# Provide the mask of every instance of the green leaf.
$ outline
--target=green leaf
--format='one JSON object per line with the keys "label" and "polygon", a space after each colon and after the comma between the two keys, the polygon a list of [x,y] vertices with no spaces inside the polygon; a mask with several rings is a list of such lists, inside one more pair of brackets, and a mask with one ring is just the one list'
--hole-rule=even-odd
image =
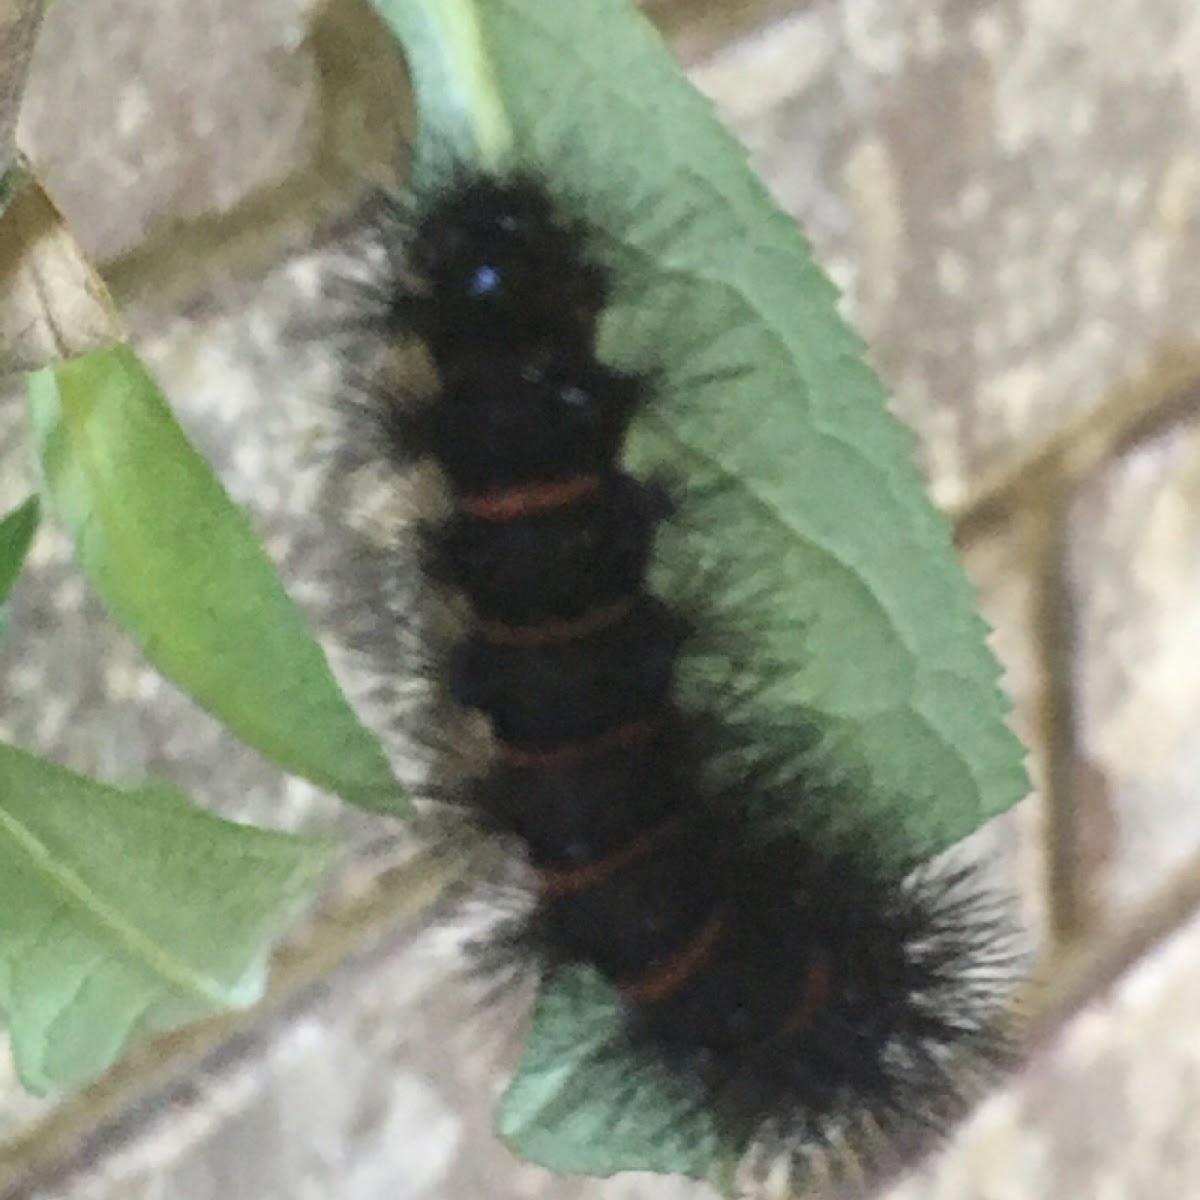
{"label": "green leaf", "polygon": [[[423,125],[417,160],[418,185],[449,178],[456,157],[497,171],[512,166],[539,171],[564,204],[595,228],[597,248],[614,266],[620,292],[602,327],[601,355],[618,366],[651,372],[662,387],[633,432],[630,459],[638,471],[664,471],[706,498],[668,527],[658,574],[669,591],[694,594],[694,578],[714,579],[709,612],[753,633],[754,653],[771,678],[754,703],[777,724],[790,714],[817,722],[822,759],[852,778],[870,781],[852,823],[877,823],[918,854],[934,855],[1021,799],[1028,791],[1021,746],[1008,728],[996,661],[944,517],[934,509],[911,457],[911,435],[886,411],[884,390],[865,363],[861,341],[837,315],[836,294],[792,220],[775,207],[737,144],[686,80],[648,23],[624,0],[374,0],[406,47]],[[650,1166],[702,1174],[694,1157],[665,1155],[617,1123],[602,1097],[590,1112],[561,1115],[563,1093],[587,1106],[592,1065],[570,1080],[554,1074],[554,1053],[569,1053],[570,1034],[546,1028],[547,1013],[569,1011],[620,1024],[610,991],[597,982],[568,998],[554,986],[543,998],[526,1062],[504,1106],[504,1127],[523,1154],[563,1169],[608,1171]],[[541,1088],[559,1092],[553,1120],[539,1107]]]}
{"label": "green leaf", "polygon": [[332,848],[293,835],[236,825],[197,808],[163,781],[128,790],[87,779],[13,747],[0,744],[0,1007],[7,1017],[14,1054],[23,1082],[36,1091],[75,1086],[110,1065],[132,1035],[169,1029],[195,1019],[254,1002],[263,992],[269,943],[312,896]]}
{"label": "green leaf", "polygon": [[34,495],[0,520],[0,605],[4,604],[17,580],[37,530],[40,519],[40,508],[38,498]]}
{"label": "green leaf", "polygon": [[513,151],[513,129],[495,70],[495,48],[472,0],[374,0],[375,6],[406,47],[418,109],[427,126],[418,147],[415,171],[418,177],[447,172],[461,161],[494,168],[502,167]]}
{"label": "green leaf", "polygon": [[694,1111],[685,1096],[673,1096],[669,1078],[656,1074],[650,1062],[631,1072],[629,1055],[621,1040],[622,1020],[610,987],[591,969],[577,967],[560,970],[553,985],[542,990],[521,1069],[503,1096],[499,1131],[527,1157],[557,1172],[605,1175],[631,1168],[708,1178],[714,1162],[725,1158],[718,1134],[707,1114]]}
{"label": "green leaf", "polygon": [[389,812],[403,811],[403,800],[380,745],[358,720],[334,680],[321,649],[283,589],[245,514],[230,501],[211,469],[188,442],[152,378],[127,346],[120,345],[67,360],[31,374],[28,384],[35,438],[44,474],[44,498],[74,536],[78,559],[110,612],[137,637],[148,659],[250,744],[283,767],[336,792],[357,805]]}

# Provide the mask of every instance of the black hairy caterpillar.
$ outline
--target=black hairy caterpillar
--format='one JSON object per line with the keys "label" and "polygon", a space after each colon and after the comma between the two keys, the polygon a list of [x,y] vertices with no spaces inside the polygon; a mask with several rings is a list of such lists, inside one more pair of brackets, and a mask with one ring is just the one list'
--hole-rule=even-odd
{"label": "black hairy caterpillar", "polygon": [[[846,1141],[878,1140],[908,1154],[955,1119],[1004,1050],[995,1015],[1004,957],[998,925],[965,871],[935,872],[890,849],[883,832],[838,832],[822,817],[839,785],[806,767],[796,747],[744,749],[744,733],[680,696],[680,665],[692,642],[692,622],[647,585],[656,532],[674,509],[665,487],[627,475],[620,463],[627,428],[640,406],[654,402],[654,380],[607,366],[596,357],[597,324],[614,291],[612,275],[589,248],[589,230],[563,213],[534,174],[487,175],[463,171],[441,187],[418,196],[401,245],[390,245],[383,325],[392,337],[414,336],[429,354],[438,383],[424,400],[379,388],[373,400],[389,457],[432,456],[449,483],[453,512],[424,535],[429,572],[461,593],[470,612],[466,634],[452,656],[447,687],[458,704],[486,715],[495,741],[492,764],[454,796],[484,827],[519,842],[538,882],[537,905],[520,941],[535,948],[547,976],[563,964],[590,966],[611,983],[624,1004],[631,1060],[657,1063],[685,1103],[715,1114],[720,1134],[737,1150],[763,1143],[795,1156]],[[738,760],[751,764],[737,777],[715,764]]]}

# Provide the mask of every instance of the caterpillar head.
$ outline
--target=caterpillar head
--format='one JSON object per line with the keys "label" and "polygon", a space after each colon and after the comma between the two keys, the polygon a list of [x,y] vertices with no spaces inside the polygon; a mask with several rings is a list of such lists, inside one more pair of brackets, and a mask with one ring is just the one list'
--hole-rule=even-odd
{"label": "caterpillar head", "polygon": [[430,340],[435,359],[450,358],[467,346],[476,349],[483,343],[536,347],[553,338],[560,345],[590,347],[598,315],[608,299],[609,283],[606,272],[581,253],[581,234],[552,209],[544,188],[529,178],[519,176],[505,179],[477,178],[432,201],[420,217],[409,257],[410,266],[424,282],[425,294],[415,318],[418,330]]}

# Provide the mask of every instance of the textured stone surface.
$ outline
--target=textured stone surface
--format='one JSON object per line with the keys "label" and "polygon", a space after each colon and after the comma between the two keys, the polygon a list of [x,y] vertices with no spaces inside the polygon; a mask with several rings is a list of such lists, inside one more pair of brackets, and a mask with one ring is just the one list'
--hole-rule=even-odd
{"label": "textured stone surface", "polygon": [[[1012,726],[1025,744],[1033,749],[1026,759],[1035,789],[1042,775],[1037,702],[1043,679],[1032,632],[1034,596],[1022,541],[1012,530],[1005,535],[971,547],[964,556],[968,572],[978,591],[982,613],[993,629],[991,644],[1003,667],[1005,691],[1013,700]],[[976,833],[970,848],[977,858],[994,865],[998,890],[1015,898],[1017,920],[1035,944],[1041,942],[1048,922],[1043,878],[1041,814],[1036,795]]]}
{"label": "textured stone surface", "polygon": [[161,223],[225,211],[254,190],[276,184],[303,163],[317,127],[312,59],[305,42],[308,0],[273,0],[247,5],[238,0],[199,0],[181,5],[152,0],[123,0],[98,6],[82,0],[62,0],[49,10],[33,60],[18,137],[87,250],[100,261],[138,244]]}
{"label": "textured stone surface", "polygon": [[1200,918],[1194,917],[1111,989],[1103,989],[1035,1051],[1013,1084],[981,1109],[951,1151],[887,1194],[887,1200],[959,1200],[964,1197],[986,1197],[990,1200],[1061,1200],[1066,1197],[1142,1200],[1149,1197],[1189,1197],[1200,1193],[1200,1045],[1195,1018],[1200,1011]]}
{"label": "textured stone surface", "polygon": [[[1070,417],[1093,409],[1162,345],[1186,341],[1200,325],[1199,17],[1189,0],[1111,0],[1101,21],[1085,0],[822,0],[804,5],[706,59],[695,71],[847,290],[847,302],[918,441],[939,498],[958,504],[989,470],[1019,456]],[[669,1196],[699,1189],[662,1181],[561,1182],[514,1162],[489,1134],[491,1095],[511,1059],[520,1005],[499,1032],[475,1016],[440,936],[392,932],[379,945],[147,1098],[39,1194],[102,1199],[249,1196]],[[128,0],[104,10],[60,0],[42,78],[27,115],[30,149],[46,148],[45,175],[95,252],[133,248],[161,219],[211,213],[286,175],[306,159],[314,95],[300,4],[226,8]],[[1080,604],[1082,741],[1112,819],[1102,912],[1123,913],[1196,846],[1194,720],[1199,702],[1190,633],[1200,620],[1194,521],[1196,437],[1180,432],[1097,477],[1075,503],[1069,576]],[[1192,1196],[1198,1189],[1196,986],[1200,933],[1194,921],[1117,987],[1080,1012],[940,1158],[895,1198]],[[105,624],[55,536],[44,537],[14,603],[12,637],[0,650],[0,734],[112,777],[156,770],[222,810],[281,824],[339,828],[359,838],[379,829],[265,766],[144,668],[133,646]],[[301,260],[256,285],[213,288],[139,339],[189,430],[251,512],[295,594],[325,631],[337,622],[327,580],[339,568],[322,525],[319,459],[331,373],[319,347],[301,347],[294,332],[314,315],[311,266]],[[1037,615],[1027,528],[1013,526],[968,551],[1018,704],[1018,724],[1037,739],[1040,672],[1029,627]],[[1043,919],[1040,810],[1029,805],[982,836],[1024,897],[1032,925]],[[0,509],[24,495],[26,453],[19,402],[0,397]],[[55,1110],[16,1094],[0,1065],[0,1132]],[[701,19],[689,44],[707,48]]]}
{"label": "textured stone surface", "polygon": [[44,6],[42,0],[9,0],[0,10],[0,174],[8,170],[15,155],[15,134],[29,61],[41,22]]}
{"label": "textured stone surface", "polygon": [[962,500],[981,471],[1006,461],[1068,416],[1093,406],[1121,379],[1133,376],[1163,342],[1192,340],[1200,320],[1200,157],[1194,133],[1200,125],[1200,16],[1188,0],[1112,0],[1100,22],[1083,0],[1006,0],[998,5],[954,0],[847,0],[808,5],[699,69],[696,80],[714,95],[779,195],[810,232],[822,259],[846,289],[849,306],[902,413],[921,433],[923,457],[943,503]]}
{"label": "textured stone surface", "polygon": [[1200,853],[1200,813],[1196,783],[1200,775],[1200,672],[1196,668],[1196,650],[1200,642],[1200,439],[1195,428],[1181,428],[1140,448],[1085,486],[1075,502],[1069,578],[1078,607],[1081,752],[1102,780],[1113,832],[1104,872],[1111,917],[1149,899],[1158,885]]}

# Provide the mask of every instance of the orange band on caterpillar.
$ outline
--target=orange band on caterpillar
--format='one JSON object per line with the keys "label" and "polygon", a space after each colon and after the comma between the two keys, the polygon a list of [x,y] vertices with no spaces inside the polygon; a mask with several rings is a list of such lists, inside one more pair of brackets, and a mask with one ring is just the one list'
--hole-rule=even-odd
{"label": "orange band on caterpillar", "polygon": [[655,730],[653,724],[644,720],[616,727],[590,739],[568,743],[546,750],[531,750],[503,743],[498,746],[498,757],[507,766],[535,770],[553,770],[574,766],[612,750],[631,747],[650,738]]}
{"label": "orange band on caterpillar", "polygon": [[628,615],[633,603],[627,599],[612,604],[600,606],[578,618],[567,620],[550,620],[527,626],[513,626],[493,621],[480,621],[478,627],[485,638],[493,644],[521,648],[534,648],[573,640],[603,629]]}
{"label": "orange band on caterpillar", "polygon": [[566,507],[597,492],[601,482],[596,476],[578,476],[573,478],[543,483],[535,483],[484,494],[462,497],[459,502],[463,511],[472,516],[485,521],[501,523]]}
{"label": "orange band on caterpillar", "polygon": [[718,912],[708,919],[690,942],[686,943],[675,955],[634,982],[622,984],[620,988],[622,995],[630,1002],[645,1005],[658,1003],[670,997],[692,977],[705,963],[725,928],[725,918]]}

